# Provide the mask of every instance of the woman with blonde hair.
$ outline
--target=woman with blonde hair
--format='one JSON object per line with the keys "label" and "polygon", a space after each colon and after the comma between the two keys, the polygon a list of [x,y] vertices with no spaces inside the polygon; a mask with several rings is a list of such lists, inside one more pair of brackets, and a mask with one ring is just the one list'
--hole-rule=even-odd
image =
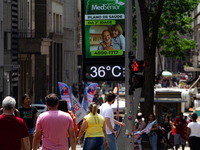
{"label": "woman with blonde hair", "polygon": [[81,129],[78,137],[77,138],[78,141],[82,136],[85,131],[85,137],[83,146],[83,150],[104,150],[107,145],[107,140],[105,128],[105,122],[103,116],[99,115],[97,112],[97,105],[94,103],[90,103],[89,106],[89,114],[84,117]]}
{"label": "woman with blonde hair", "polygon": [[118,24],[111,26],[111,32],[113,45],[118,45],[120,50],[121,48],[124,52],[125,50],[125,37],[123,35],[123,30],[120,24],[116,23]]}
{"label": "woman with blonde hair", "polygon": [[[104,30],[102,33],[102,37],[103,41],[101,40],[99,41],[100,45],[98,46],[98,50],[121,50],[125,51],[125,38],[123,34],[123,30],[120,24],[118,23],[116,24],[111,26],[111,31],[109,30]],[[109,45],[108,43],[109,41]]]}

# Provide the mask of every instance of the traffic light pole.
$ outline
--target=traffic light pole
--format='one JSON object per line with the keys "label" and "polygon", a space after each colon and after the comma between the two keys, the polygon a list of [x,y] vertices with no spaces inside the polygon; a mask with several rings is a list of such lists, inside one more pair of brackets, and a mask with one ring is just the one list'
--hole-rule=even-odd
{"label": "traffic light pole", "polygon": [[[141,18],[140,9],[139,5],[138,0],[135,0],[136,15],[137,23],[137,44],[136,59],[140,60],[144,60],[144,46],[143,37],[142,22]],[[135,94],[134,107],[134,117],[135,119],[136,115],[140,99],[141,95],[141,92],[142,88],[137,88],[134,93]],[[142,71],[141,73],[137,73],[140,75],[143,75]]]}
{"label": "traffic light pole", "polygon": [[125,116],[126,130],[125,134],[126,134],[125,146],[125,150],[134,150],[134,138],[133,134],[134,120],[133,107],[134,109],[133,96],[134,95],[130,95],[129,90],[130,89],[129,84],[130,73],[129,68],[129,53],[133,51],[133,47],[132,38],[133,34],[132,13],[133,15],[132,8],[132,0],[127,0],[126,3],[126,8],[125,12],[126,16],[125,21],[126,19],[125,29],[126,33],[125,37],[126,41],[125,61],[125,83],[126,89],[125,87],[126,105]]}
{"label": "traffic light pole", "polygon": [[[133,45],[132,41],[133,33],[132,27],[133,29],[132,18],[132,13],[133,15],[132,9],[133,3],[132,5],[132,0],[127,0],[126,3],[126,24],[125,28],[126,34],[126,43],[125,62],[125,71],[126,69],[125,75],[126,95],[126,105],[125,116],[126,126],[126,130],[125,135],[126,133],[125,148],[127,150],[134,150],[134,125],[137,111],[140,98],[141,94],[141,88],[136,88],[132,95],[129,91],[130,86],[129,83],[130,74],[129,67],[129,52],[132,52],[133,50]],[[142,25],[140,11],[139,7],[138,0],[135,0],[136,13],[137,23],[137,46],[136,59],[144,60],[143,47],[143,38]],[[141,74],[143,73],[139,73],[137,74]]]}

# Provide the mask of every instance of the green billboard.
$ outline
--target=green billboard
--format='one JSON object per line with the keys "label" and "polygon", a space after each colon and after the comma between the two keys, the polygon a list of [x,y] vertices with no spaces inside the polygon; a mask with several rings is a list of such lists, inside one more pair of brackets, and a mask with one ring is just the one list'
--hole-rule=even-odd
{"label": "green billboard", "polygon": [[85,58],[107,58],[124,57],[125,53],[125,0],[84,0],[84,46],[84,50]]}

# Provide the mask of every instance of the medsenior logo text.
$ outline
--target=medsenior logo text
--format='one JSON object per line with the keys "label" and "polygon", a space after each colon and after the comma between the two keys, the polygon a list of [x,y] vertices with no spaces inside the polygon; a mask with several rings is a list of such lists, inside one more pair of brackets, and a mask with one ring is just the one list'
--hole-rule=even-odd
{"label": "medsenior logo text", "polygon": [[116,4],[103,4],[98,6],[97,4],[93,5],[92,4],[92,9],[90,10],[119,10],[120,9],[120,5]]}

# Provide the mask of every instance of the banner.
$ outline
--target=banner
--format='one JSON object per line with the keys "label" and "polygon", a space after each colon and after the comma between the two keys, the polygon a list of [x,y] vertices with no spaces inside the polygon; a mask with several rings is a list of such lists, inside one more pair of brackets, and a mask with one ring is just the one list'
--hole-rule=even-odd
{"label": "banner", "polygon": [[157,121],[158,120],[154,120],[154,121],[148,124],[147,125],[141,132],[142,133],[146,133],[146,134],[150,133],[150,131],[152,127]]}
{"label": "banner", "polygon": [[80,104],[73,94],[71,92],[71,100],[72,108],[73,112],[76,117],[76,124],[77,124],[82,120],[85,115],[87,115],[86,111],[82,108]]}
{"label": "banner", "polygon": [[88,112],[89,111],[88,108],[89,104],[93,101],[94,96],[97,90],[98,84],[97,83],[93,83],[89,85],[87,89],[85,86],[85,90],[82,102],[82,107]]}
{"label": "banner", "polygon": [[69,87],[64,83],[60,82],[58,82],[59,89],[61,97],[61,99],[66,100],[68,105],[68,109],[71,110],[71,106],[70,95],[71,94],[70,91]]}

